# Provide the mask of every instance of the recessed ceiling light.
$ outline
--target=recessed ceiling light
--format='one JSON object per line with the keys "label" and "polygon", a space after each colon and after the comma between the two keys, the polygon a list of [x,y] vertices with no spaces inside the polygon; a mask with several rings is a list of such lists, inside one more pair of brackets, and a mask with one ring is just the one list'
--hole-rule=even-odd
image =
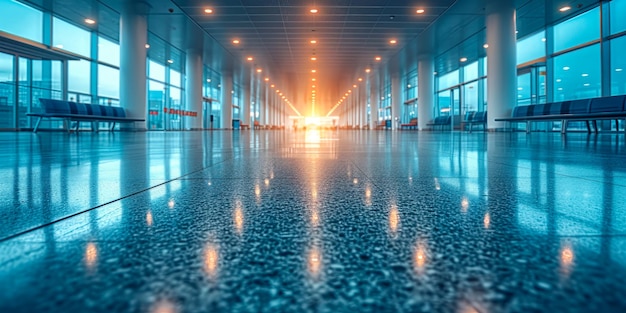
{"label": "recessed ceiling light", "polygon": [[563,91],[563,88],[561,87],[556,90]]}
{"label": "recessed ceiling light", "polygon": [[248,62],[249,61],[253,61],[253,57],[247,57]]}
{"label": "recessed ceiling light", "polygon": [[231,42],[234,44],[239,44],[240,42],[240,40],[236,39]]}
{"label": "recessed ceiling light", "polygon": [[542,42],[546,42],[547,39],[546,38],[542,38],[541,40]]}
{"label": "recessed ceiling light", "polygon": [[354,86],[353,84],[353,88],[357,88],[357,87],[356,83]]}
{"label": "recessed ceiling light", "polygon": [[212,79],[207,79],[207,83],[208,81],[210,84],[211,80]]}
{"label": "recessed ceiling light", "polygon": [[377,61],[381,61],[382,58],[380,56],[376,56],[375,59]]}
{"label": "recessed ceiling light", "polygon": [[151,47],[150,46],[149,44],[145,44],[145,48],[147,49]]}
{"label": "recessed ceiling light", "polygon": [[560,8],[559,9],[560,12],[565,12],[570,10],[572,8],[569,6],[564,6]]}
{"label": "recessed ceiling light", "polygon": [[314,14],[318,13],[318,9],[312,8],[314,9],[310,9],[310,13],[313,13]]}
{"label": "recessed ceiling light", "polygon": [[91,25],[96,23],[95,20],[88,18],[87,18],[83,21],[86,21],[84,22]]}
{"label": "recessed ceiling light", "polygon": [[371,72],[371,68],[370,70],[369,68],[365,70],[366,73],[370,73]]}
{"label": "recessed ceiling light", "polygon": [[467,58],[466,57],[462,57],[460,60],[460,62],[466,62],[467,60]]}
{"label": "recessed ceiling light", "polygon": [[556,82],[558,83],[562,82],[562,79],[557,79]]}
{"label": "recessed ceiling light", "polygon": [[172,59],[168,59],[167,62],[171,64],[175,63],[174,62]]}
{"label": "recessed ceiling light", "polygon": [[310,71],[313,73],[316,73],[316,70],[314,69]]}
{"label": "recessed ceiling light", "polygon": [[363,79],[362,78],[358,78],[358,81],[361,82],[362,82]]}
{"label": "recessed ceiling light", "polygon": [[273,84],[269,87],[274,88],[276,86]]}
{"label": "recessed ceiling light", "polygon": [[315,40],[310,40],[311,45],[312,44],[316,44],[318,42]]}
{"label": "recessed ceiling light", "polygon": [[393,39],[388,42],[391,44],[396,44],[397,42],[397,40]]}
{"label": "recessed ceiling light", "polygon": [[316,86],[317,85],[312,85],[312,88],[315,88]]}
{"label": "recessed ceiling light", "polygon": [[316,81],[316,78],[312,78],[312,81]]}
{"label": "recessed ceiling light", "polygon": [[617,72],[621,72],[624,70],[621,68],[616,68],[615,71]]}
{"label": "recessed ceiling light", "polygon": [[418,14],[422,14],[426,11],[423,9],[417,9],[416,12]]}
{"label": "recessed ceiling light", "polygon": [[205,9],[204,12],[208,14],[212,14],[213,13],[213,9],[209,8]]}
{"label": "recessed ceiling light", "polygon": [[570,70],[570,67],[566,66],[562,68],[564,69],[562,70],[566,71]]}
{"label": "recessed ceiling light", "polygon": [[256,73],[261,73],[262,72],[262,68],[261,70],[260,68],[256,70],[258,72]]}
{"label": "recessed ceiling light", "polygon": [[490,46],[488,44],[484,44],[483,47],[484,48],[486,49]]}
{"label": "recessed ceiling light", "polygon": [[266,82],[270,80],[270,79],[266,77],[264,80],[266,81]]}
{"label": "recessed ceiling light", "polygon": [[584,86],[587,87],[591,85],[589,83],[585,83]]}
{"label": "recessed ceiling light", "polygon": [[588,73],[584,73],[580,76],[584,77],[588,77],[590,75]]}
{"label": "recessed ceiling light", "polygon": [[517,91],[521,91],[524,89],[521,87],[516,88],[519,90]]}
{"label": "recessed ceiling light", "polygon": [[313,61],[316,61],[318,59],[315,57],[311,57],[312,62]]}

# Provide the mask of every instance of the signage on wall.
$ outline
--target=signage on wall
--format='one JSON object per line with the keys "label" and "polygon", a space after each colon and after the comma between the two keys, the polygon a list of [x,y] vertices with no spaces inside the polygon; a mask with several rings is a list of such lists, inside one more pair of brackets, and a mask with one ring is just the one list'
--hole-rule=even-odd
{"label": "signage on wall", "polygon": [[189,111],[176,109],[170,108],[164,108],[163,110],[164,114],[178,115],[183,116],[197,117],[197,112],[193,111]]}

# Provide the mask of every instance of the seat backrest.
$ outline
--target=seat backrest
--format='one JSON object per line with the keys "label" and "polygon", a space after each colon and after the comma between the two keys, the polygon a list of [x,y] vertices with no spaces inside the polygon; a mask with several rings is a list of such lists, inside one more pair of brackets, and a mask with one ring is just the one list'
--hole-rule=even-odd
{"label": "seat backrest", "polygon": [[547,108],[545,104],[535,104],[537,105],[533,105],[533,109],[529,116],[539,116],[544,115],[546,114],[546,110]]}
{"label": "seat backrest", "polygon": [[87,115],[87,110],[85,104],[81,103],[72,102],[68,102],[70,109],[70,110],[72,114],[81,115]]}
{"label": "seat backrest", "polygon": [[113,111],[114,111],[114,115],[115,117],[119,117],[123,118],[126,117],[125,110],[123,108],[119,107],[112,107]]}
{"label": "seat backrest", "polygon": [[39,98],[42,108],[43,108],[45,113],[58,114],[71,114],[70,107],[67,101],[53,99],[49,99]]}
{"label": "seat backrest", "polygon": [[588,113],[589,107],[590,99],[582,99],[580,100],[564,101],[562,104],[561,113],[564,114],[581,114]]}
{"label": "seat backrest", "polygon": [[417,118],[412,118],[409,123],[412,124],[416,124],[418,120]]}
{"label": "seat backrest", "polygon": [[514,108],[513,112],[512,117],[524,117],[533,115],[534,106],[532,105],[528,105],[530,106],[518,106]]}
{"label": "seat backrest", "polygon": [[614,96],[597,98],[591,99],[589,113],[614,112],[620,112],[624,110],[624,100],[626,96],[621,95],[619,96]]}
{"label": "seat backrest", "polygon": [[103,116],[111,117],[115,117],[115,113],[113,107],[109,106],[100,105],[100,108]]}
{"label": "seat backrest", "polygon": [[555,103],[551,103],[547,104],[547,109],[544,110],[544,113],[550,115],[556,115],[561,114],[562,108],[562,102],[553,102]]}
{"label": "seat backrest", "polygon": [[467,121],[472,121],[476,113],[475,111],[469,111],[465,113],[464,120]]}
{"label": "seat backrest", "polygon": [[487,117],[487,111],[483,111],[481,112],[476,112],[473,116],[472,122],[485,122]]}

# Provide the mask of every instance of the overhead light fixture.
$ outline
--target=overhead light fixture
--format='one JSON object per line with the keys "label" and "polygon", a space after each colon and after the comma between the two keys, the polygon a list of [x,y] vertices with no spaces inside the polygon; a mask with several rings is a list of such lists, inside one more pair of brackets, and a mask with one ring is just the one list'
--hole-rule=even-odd
{"label": "overhead light fixture", "polygon": [[357,87],[356,83],[354,86],[353,84],[353,88],[357,88]]}
{"label": "overhead light fixture", "polygon": [[270,79],[266,77],[266,78],[264,79],[267,83]]}
{"label": "overhead light fixture", "polygon": [[316,88],[316,85],[312,85],[312,88]]}
{"label": "overhead light fixture", "polygon": [[85,21],[85,23],[92,25],[96,23],[95,20],[88,18],[87,18],[83,21]]}
{"label": "overhead light fixture", "polygon": [[316,73],[316,70],[314,69],[310,71],[313,73]]}
{"label": "overhead light fixture", "polygon": [[417,9],[416,12],[418,14],[422,14],[426,11],[423,9]]}
{"label": "overhead light fixture", "polygon": [[253,61],[253,57],[247,57],[248,62],[249,61]]}
{"label": "overhead light fixture", "polygon": [[621,72],[624,70],[621,68],[616,68],[615,71],[617,72]]}
{"label": "overhead light fixture", "polygon": [[261,70],[260,68],[256,70],[258,72],[256,73],[261,73],[262,72],[262,68]]}
{"label": "overhead light fixture", "polygon": [[358,81],[361,82],[362,82],[363,79],[362,78],[358,78]]}
{"label": "overhead light fixture", "polygon": [[393,39],[388,42],[391,44],[396,44],[397,42],[397,40]]}
{"label": "overhead light fixture", "polygon": [[313,61],[316,61],[318,59],[315,57],[311,57],[312,62]]}
{"label": "overhead light fixture", "polygon": [[490,46],[488,44],[484,44],[483,47],[484,48],[486,49]]}
{"label": "overhead light fixture", "polygon": [[240,44],[240,40],[236,39],[235,39],[231,42],[234,44]]}
{"label": "overhead light fixture", "polygon": [[377,61],[381,61],[382,58],[380,56],[376,56],[375,59]]}
{"label": "overhead light fixture", "polygon": [[310,40],[311,45],[312,44],[316,44],[318,42],[315,40]]}
{"label": "overhead light fixture", "polygon": [[368,68],[364,71],[367,73],[370,73],[371,71],[372,70]]}
{"label": "overhead light fixture", "polygon": [[570,10],[572,8],[569,6],[564,6],[560,8],[559,9],[560,12],[565,12]]}
{"label": "overhead light fixture", "polygon": [[580,76],[584,77],[588,77],[590,75],[588,73],[584,73]]}
{"label": "overhead light fixture", "polygon": [[166,61],[170,64],[173,64],[175,62],[171,59],[169,59]]}
{"label": "overhead light fixture", "polygon": [[212,79],[207,79],[207,83],[208,81],[210,84],[211,80]]}
{"label": "overhead light fixture", "polygon": [[151,47],[150,46],[149,44],[145,44],[145,48],[147,49]]}
{"label": "overhead light fixture", "polygon": [[312,81],[316,81],[316,78],[312,78]]}
{"label": "overhead light fixture", "polygon": [[467,58],[466,57],[462,57],[460,60],[460,62],[466,62],[467,60]]}
{"label": "overhead light fixture", "polygon": [[562,70],[566,71],[570,70],[570,67],[566,66],[562,68],[564,69]]}
{"label": "overhead light fixture", "polygon": [[205,9],[204,12],[208,14],[212,14],[213,13],[213,9],[209,8]]}
{"label": "overhead light fixture", "polygon": [[273,84],[269,87],[274,88],[275,88],[275,85]]}
{"label": "overhead light fixture", "polygon": [[318,13],[318,9],[312,8],[314,9],[310,9],[310,13],[314,14]]}

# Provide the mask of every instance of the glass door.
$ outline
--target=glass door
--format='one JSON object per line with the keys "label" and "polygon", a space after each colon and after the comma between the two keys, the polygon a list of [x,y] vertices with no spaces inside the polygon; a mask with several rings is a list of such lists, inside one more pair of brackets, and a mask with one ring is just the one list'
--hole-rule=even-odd
{"label": "glass door", "polygon": [[450,90],[450,103],[451,107],[450,110],[452,118],[451,121],[452,124],[450,129],[454,129],[456,127],[461,127],[461,123],[463,114],[464,114],[462,106],[461,87],[456,87],[451,89]]}

